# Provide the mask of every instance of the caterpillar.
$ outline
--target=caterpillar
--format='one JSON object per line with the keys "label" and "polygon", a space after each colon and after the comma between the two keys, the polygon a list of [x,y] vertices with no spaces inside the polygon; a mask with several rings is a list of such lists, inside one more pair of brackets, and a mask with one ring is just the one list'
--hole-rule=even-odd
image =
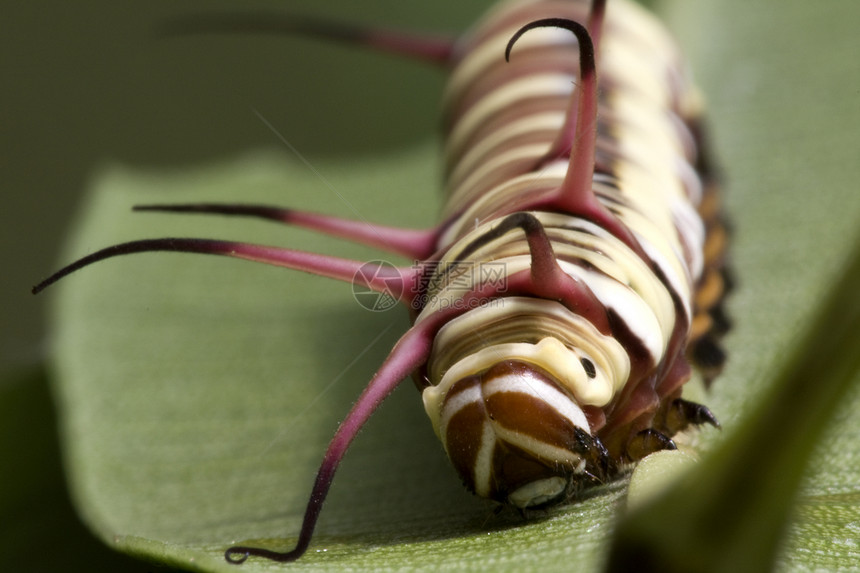
{"label": "caterpillar", "polygon": [[[694,365],[708,383],[717,375],[726,359],[719,340],[729,327],[722,303],[730,284],[725,266],[726,231],[718,180],[704,137],[701,98],[686,76],[676,48],[655,18],[628,0],[615,0],[607,12],[604,0],[519,0],[498,4],[468,35],[456,42],[294,18],[285,26],[271,20],[241,19],[225,27],[309,33],[416,57],[446,66],[451,75],[444,99],[446,200],[440,224],[425,230],[400,229],[278,207],[238,204],[159,204],[134,207],[140,211],[258,217],[300,226],[374,246],[417,260],[411,267],[396,267],[240,242],[187,238],[144,239],[103,248],[64,267],[34,287],[34,294],[80,268],[114,256],[157,250],[224,255],[285,267],[356,284],[373,292],[391,294],[391,284],[413,318],[412,327],[401,337],[335,433],[316,476],[295,548],[285,553],[246,545],[227,548],[225,558],[237,564],[252,556],[292,562],[306,551],[337,467],[360,428],[401,381],[412,375],[433,428],[465,486],[477,495],[524,510],[539,509],[568,501],[584,488],[615,479],[648,453],[676,447],[671,437],[690,426],[719,423],[707,407],[680,398]],[[201,26],[210,31],[224,22],[215,19]]]}

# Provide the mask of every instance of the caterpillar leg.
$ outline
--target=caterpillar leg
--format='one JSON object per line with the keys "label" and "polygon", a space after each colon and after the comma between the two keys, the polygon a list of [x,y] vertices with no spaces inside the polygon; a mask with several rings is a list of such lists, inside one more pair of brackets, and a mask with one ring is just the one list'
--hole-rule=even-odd
{"label": "caterpillar leg", "polygon": [[652,453],[663,450],[673,450],[677,449],[675,443],[666,435],[654,429],[648,428],[637,433],[627,445],[626,456],[632,461],[637,461]]}
{"label": "caterpillar leg", "polygon": [[280,35],[300,35],[366,47],[380,51],[443,65],[450,61],[455,42],[453,38],[417,34],[340,22],[329,19],[294,15],[262,10],[258,11],[225,12],[218,14],[195,14],[173,19],[161,25],[159,35],[167,37],[209,33],[251,33],[255,34],[264,33]]}
{"label": "caterpillar leg", "polygon": [[709,424],[716,428],[721,428],[720,424],[712,412],[704,405],[678,398],[673,401],[667,410],[664,425],[668,433],[672,435],[685,429],[691,425],[698,425]]}
{"label": "caterpillar leg", "polygon": [[134,206],[133,211],[211,214],[254,217],[310,229],[327,235],[339,237],[419,260],[429,258],[434,252],[440,231],[439,227],[423,230],[385,226],[365,221],[358,221],[309,212],[264,205],[206,203],[194,204],[158,204]]}

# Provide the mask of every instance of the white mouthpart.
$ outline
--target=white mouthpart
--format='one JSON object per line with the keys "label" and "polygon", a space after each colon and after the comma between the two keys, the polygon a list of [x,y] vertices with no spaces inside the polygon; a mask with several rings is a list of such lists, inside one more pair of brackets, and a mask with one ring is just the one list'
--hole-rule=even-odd
{"label": "white mouthpart", "polygon": [[520,508],[526,508],[540,505],[556,498],[564,492],[568,481],[558,476],[532,482],[525,485],[519,488],[509,495],[508,499],[511,504]]}

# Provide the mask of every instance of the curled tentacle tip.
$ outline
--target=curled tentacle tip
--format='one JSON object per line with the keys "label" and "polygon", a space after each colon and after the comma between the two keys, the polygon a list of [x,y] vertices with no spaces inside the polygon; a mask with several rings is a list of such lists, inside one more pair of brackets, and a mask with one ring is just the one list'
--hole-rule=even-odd
{"label": "curled tentacle tip", "polygon": [[[581,43],[585,43],[584,49],[588,52],[593,54],[593,49],[591,45],[591,41],[586,28],[576,21],[564,18],[546,18],[533,21],[523,26],[513,34],[506,45],[505,56],[506,63],[510,61],[510,55],[513,47],[522,36],[527,32],[536,28],[555,27],[565,29],[573,32]],[[581,36],[585,37],[584,41]]]}
{"label": "curled tentacle tip", "polygon": [[231,547],[225,551],[224,557],[227,562],[234,564],[240,564],[245,562],[248,558],[250,554],[248,551],[240,547]]}
{"label": "curled tentacle tip", "polygon": [[527,26],[517,31],[513,35],[509,40],[506,46],[505,53],[505,61],[509,63],[512,50],[514,46],[517,42],[520,37],[525,33]]}

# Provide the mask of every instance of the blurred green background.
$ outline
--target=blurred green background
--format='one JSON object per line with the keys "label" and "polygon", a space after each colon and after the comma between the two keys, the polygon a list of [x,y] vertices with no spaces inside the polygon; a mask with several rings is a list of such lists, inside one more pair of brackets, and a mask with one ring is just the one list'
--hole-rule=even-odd
{"label": "blurred green background", "polygon": [[[75,212],[76,201],[94,167],[111,160],[142,167],[179,167],[231,157],[244,150],[267,147],[281,149],[281,144],[253,113],[252,106],[282,130],[296,148],[309,155],[340,155],[397,148],[436,135],[438,100],[445,75],[429,66],[368,52],[347,60],[342,46],[284,38],[243,36],[226,37],[208,36],[160,40],[153,35],[158,25],[176,15],[235,9],[247,4],[231,2],[145,2],[121,4],[89,1],[70,4],[50,2],[7,3],[0,27],[2,74],[2,160],[4,195],[2,215],[2,257],[4,264],[2,359],[3,367],[26,366],[41,359],[40,300],[29,296],[26,287],[54,267],[58,246]],[[256,2],[254,8],[295,11],[421,30],[460,31],[475,19],[487,2],[457,7],[455,2],[329,1]],[[24,290],[12,284],[11,277],[23,277]]]}

